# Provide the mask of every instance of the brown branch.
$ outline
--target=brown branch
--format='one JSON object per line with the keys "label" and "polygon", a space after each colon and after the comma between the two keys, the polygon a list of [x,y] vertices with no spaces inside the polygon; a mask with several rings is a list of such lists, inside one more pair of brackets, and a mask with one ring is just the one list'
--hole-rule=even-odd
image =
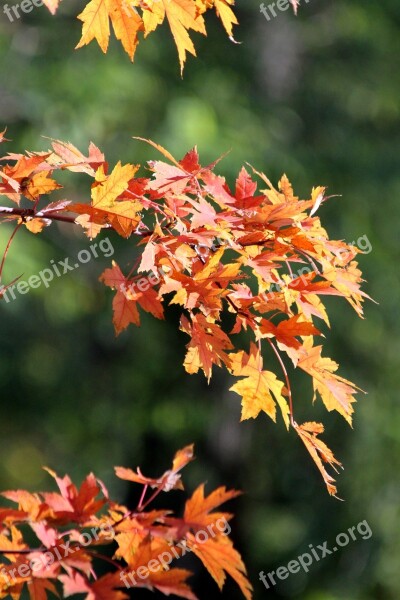
{"label": "brown branch", "polygon": [[[0,206],[0,216],[10,217],[17,216],[22,218],[23,220],[37,218],[47,219],[51,221],[65,222],[72,224],[76,224],[76,216],[61,214],[56,211],[46,211],[46,209],[35,211],[34,209],[26,208],[13,208]],[[134,231],[133,234],[142,237],[148,236],[155,232],[152,230],[143,232],[141,231]],[[106,223],[106,227],[113,229],[112,225]]]}
{"label": "brown branch", "polygon": [[75,223],[75,219],[76,217],[58,214],[55,210],[55,212],[49,211],[50,212],[42,211],[35,211],[34,209],[26,208],[12,208],[0,206],[0,215],[9,216],[9,217],[18,216],[25,220],[29,218],[45,218],[54,221],[59,221],[71,223]]}

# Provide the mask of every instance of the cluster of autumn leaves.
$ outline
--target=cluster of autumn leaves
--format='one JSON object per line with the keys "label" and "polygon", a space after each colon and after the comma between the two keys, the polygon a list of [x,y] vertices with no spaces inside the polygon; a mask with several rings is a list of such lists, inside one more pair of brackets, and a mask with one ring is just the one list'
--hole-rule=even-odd
{"label": "cluster of autumn leaves", "polygon": [[[215,10],[229,36],[233,41],[233,26],[238,23],[237,19],[231,8],[234,4],[234,0],[90,0],[78,17],[82,22],[82,35],[77,48],[88,44],[95,39],[105,54],[109,45],[111,23],[116,37],[121,43],[125,51],[133,62],[140,34],[145,38],[154,31],[167,20],[178,52],[182,73],[188,52],[196,57],[195,48],[189,34],[190,30],[207,36],[205,23],[203,14],[211,9]],[[43,0],[45,4],[53,14],[57,11],[61,0]]]}
{"label": "cluster of autumn leaves", "polygon": [[[2,496],[18,506],[14,508],[0,508],[1,531],[0,536],[0,552],[7,561],[0,563],[0,598],[10,597],[18,600],[27,588],[31,600],[46,600],[48,592],[66,597],[84,593],[87,600],[123,600],[130,597],[125,593],[128,589],[145,588],[179,596],[191,600],[197,600],[186,580],[193,574],[179,565],[179,560],[189,552],[200,559],[222,590],[227,573],[236,581],[246,598],[250,600],[252,588],[246,577],[246,570],[228,535],[230,529],[220,527],[221,520],[227,524],[233,515],[218,511],[220,505],[237,496],[239,492],[221,487],[208,494],[204,495],[204,485],[199,486],[186,502],[182,518],[168,510],[149,508],[159,493],[183,488],[180,472],[193,458],[193,446],[187,446],[176,453],[171,469],[157,479],[145,477],[138,467],[137,472],[121,467],[115,467],[116,477],[142,485],[137,506],[132,510],[111,500],[105,485],[91,473],[78,489],[67,475],[61,478],[47,468],[58,487],[58,492],[31,493],[21,490],[3,492]],[[110,572],[97,578],[94,569],[94,561],[114,566]]]}
{"label": "cluster of autumn leaves", "polygon": [[[139,34],[146,38],[167,20],[179,55],[180,68],[182,73],[188,52],[196,57],[196,51],[189,32],[195,32],[207,36],[204,14],[210,10],[214,10],[221,21],[230,39],[234,42],[233,33],[233,27],[239,23],[232,9],[236,0],[90,0],[78,17],[82,22],[82,36],[76,48],[81,48],[95,39],[104,53],[108,50],[110,35],[110,22],[116,37],[121,43],[125,51],[133,62],[136,49],[140,41]],[[42,0],[53,15],[57,11],[61,0]],[[300,0],[289,0],[296,13]]]}
{"label": "cluster of autumn leaves", "polygon": [[[149,162],[150,177],[140,176],[139,165],[119,164],[110,169],[102,152],[91,143],[86,157],[73,144],[54,141],[49,151],[6,155],[0,174],[0,192],[16,204],[16,208],[0,208],[3,221],[16,221],[16,229],[24,226],[36,234],[56,220],[77,223],[92,240],[106,228],[125,238],[134,237],[142,251],[130,273],[125,273],[115,261],[99,278],[115,292],[113,300],[113,320],[116,333],[120,333],[131,324],[140,326],[140,310],[163,320],[166,305],[178,305],[182,311],[180,329],[189,336],[184,366],[189,374],[202,371],[209,382],[213,367],[224,367],[236,381],[230,389],[241,397],[242,420],[265,414],[275,422],[279,413],[287,429],[294,428],[319,468],[330,494],[336,495],[334,478],[326,469],[327,464],[336,469],[340,464],[319,437],[323,430],[321,423],[309,422],[299,425],[295,418],[295,402],[290,385],[289,366],[310,375],[314,392],[313,400],[320,398],[328,411],[337,411],[351,424],[356,386],[337,374],[338,363],[322,355],[322,345],[314,342],[321,334],[319,322],[330,323],[322,299],[327,295],[343,296],[361,317],[362,303],[366,295],[360,288],[361,274],[354,259],[359,249],[340,241],[330,240],[316,213],[325,200],[324,187],[313,188],[310,199],[299,200],[285,175],[275,188],[263,173],[241,169],[233,190],[215,170],[218,161],[205,167],[201,166],[197,150],[193,149],[178,162],[167,150],[149,141],[166,159]],[[64,199],[49,203],[42,198],[61,187],[53,177],[57,169],[85,173],[91,180],[91,201],[87,203],[70,202]],[[21,198],[32,208],[22,209]]]}

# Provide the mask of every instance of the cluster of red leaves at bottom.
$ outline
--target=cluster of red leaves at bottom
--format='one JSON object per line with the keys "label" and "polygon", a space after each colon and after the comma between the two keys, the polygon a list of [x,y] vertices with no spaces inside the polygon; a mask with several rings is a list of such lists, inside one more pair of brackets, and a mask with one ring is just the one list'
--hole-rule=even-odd
{"label": "cluster of red leaves at bottom", "polygon": [[[26,587],[32,600],[46,600],[49,593],[66,597],[76,594],[85,594],[86,600],[122,600],[129,597],[125,592],[128,586],[160,591],[166,595],[173,594],[191,600],[197,600],[187,581],[192,572],[174,565],[190,551],[200,559],[221,589],[228,574],[236,581],[246,599],[250,600],[252,588],[246,577],[246,570],[241,558],[229,538],[227,524],[233,515],[215,510],[223,503],[238,496],[240,492],[220,487],[206,496],[202,484],[186,502],[183,517],[177,517],[168,510],[146,510],[159,493],[183,488],[180,471],[193,457],[193,445],[176,452],[171,469],[156,479],[144,477],[138,467],[137,472],[123,467],[115,467],[117,477],[142,485],[142,493],[135,509],[131,510],[111,500],[103,483],[91,473],[78,489],[67,476],[61,478],[48,469],[58,485],[59,492],[30,493],[24,490],[8,491],[1,495],[17,504],[17,508],[0,508],[1,531],[0,536],[0,552],[8,562],[0,565],[0,598],[10,597],[14,600],[18,600]],[[113,571],[97,578],[94,563],[102,559],[113,566]],[[114,552],[112,559],[106,554],[102,554],[102,547],[112,545]],[[33,533],[39,544],[35,549],[29,546],[26,539],[31,540]]]}
{"label": "cluster of red leaves at bottom", "polygon": [[[86,156],[70,143],[54,141],[49,151],[7,155],[2,160],[7,162],[0,171],[0,192],[19,208],[0,207],[3,222],[17,221],[16,229],[24,225],[33,233],[38,233],[55,220],[79,224],[91,239],[110,229],[123,238],[135,237],[143,250],[128,274],[115,262],[99,277],[104,284],[114,290],[113,321],[117,336],[131,324],[139,326],[141,310],[163,320],[166,305],[176,305],[181,309],[180,328],[190,338],[184,363],[185,370],[191,374],[202,371],[209,382],[214,367],[224,367],[235,380],[230,389],[241,397],[242,421],[263,414],[275,421],[279,413],[287,429],[292,428],[300,437],[320,471],[330,494],[336,495],[336,485],[323,463],[336,469],[340,464],[319,436],[324,430],[322,424],[311,422],[298,425],[295,418],[295,402],[290,385],[289,368],[301,370],[312,378],[313,402],[319,397],[328,411],[336,411],[351,425],[357,386],[336,373],[339,364],[322,354],[322,345],[314,342],[316,336],[323,337],[320,322],[331,325],[322,298],[333,295],[345,298],[359,316],[363,316],[362,304],[367,295],[361,289],[361,272],[354,258],[361,250],[340,240],[330,239],[317,214],[329,198],[323,186],[314,187],[308,199],[302,200],[295,195],[287,176],[283,175],[276,188],[263,173],[242,167],[232,190],[224,177],[214,172],[219,160],[203,168],[196,147],[178,161],[160,145],[148,142],[167,159],[149,161],[150,176],[138,177],[139,165],[118,163],[111,170],[100,149],[91,143]],[[58,170],[83,173],[92,179],[90,202],[73,202],[64,199],[41,206],[42,198],[61,187],[52,174]],[[280,379],[271,368],[271,362],[283,373]],[[32,208],[26,209],[19,206],[23,198]],[[139,276],[131,276],[137,265]]]}

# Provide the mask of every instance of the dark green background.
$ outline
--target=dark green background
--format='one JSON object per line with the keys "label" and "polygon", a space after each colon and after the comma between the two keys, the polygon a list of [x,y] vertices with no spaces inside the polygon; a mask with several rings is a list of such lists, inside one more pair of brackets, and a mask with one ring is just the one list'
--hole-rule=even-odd
{"label": "dark green background", "polygon": [[[154,150],[130,137],[144,136],[164,145],[178,157],[197,143],[204,164],[231,149],[218,169],[232,181],[246,160],[276,181],[285,171],[302,197],[308,196],[312,185],[327,185],[331,194],[342,194],[319,210],[330,236],[350,242],[367,235],[373,250],[360,258],[368,293],[380,304],[367,303],[365,321],[359,319],[344,300],[329,299],[332,329],[326,332],[326,354],[341,362],[341,373],[369,392],[359,397],[353,431],[338,415],[326,413],[319,401],[312,408],[310,382],[293,377],[298,420],[323,419],[327,428],[325,439],[346,467],[339,480],[340,503],[328,496],[318,473],[296,436],[265,418],[240,424],[239,397],[229,391],[230,378],[218,369],[209,387],[202,376],[188,376],[181,367],[188,338],[177,330],[178,313],[170,309],[166,323],[144,316],[141,329],[132,328],[115,340],[111,322],[111,293],[96,280],[111,259],[101,258],[64,277],[0,307],[1,489],[22,487],[37,491],[51,484],[40,465],[47,465],[80,481],[91,469],[125,502],[137,502],[136,492],[114,479],[112,465],[140,466],[150,474],[162,473],[177,448],[195,441],[198,459],[185,472],[189,491],[206,479],[209,489],[222,484],[244,490],[246,495],[230,504],[235,513],[234,538],[247,564],[257,598],[300,598],[306,600],[396,600],[400,597],[399,472],[400,420],[398,408],[399,366],[399,242],[400,6],[397,0],[372,1],[314,0],[303,2],[297,18],[288,10],[269,22],[261,15],[257,1],[238,2],[237,12],[241,23],[235,34],[241,45],[231,44],[214,15],[208,15],[208,39],[194,35],[199,58],[189,60],[181,80],[175,48],[166,26],[140,45],[134,66],[114,39],[106,57],[95,44],[74,52],[81,28],[75,17],[86,2],[66,0],[55,18],[43,7],[11,25],[0,9],[0,125],[7,125],[11,151],[47,150],[46,136],[71,141],[84,151],[91,139],[102,148],[111,164],[119,160],[137,163],[156,157]],[[24,279],[48,266],[49,261],[74,256],[89,244],[79,229],[55,224],[38,237],[21,230],[14,243],[5,270],[6,282],[23,273]],[[294,575],[268,592],[258,579],[259,570],[275,570],[315,545],[333,541],[336,535],[366,519],[373,531],[372,539],[353,542],[332,556],[312,565],[308,574]],[[187,564],[196,570],[195,588],[201,599],[218,592],[208,575],[189,559]],[[111,235],[117,261],[125,267],[135,255],[135,240],[125,241]],[[87,199],[77,177],[69,176],[74,198]],[[3,249],[12,229],[3,224],[0,239]],[[221,597],[238,598],[235,586],[228,585]],[[268,366],[279,373],[273,355]],[[145,590],[134,597],[152,597]]]}

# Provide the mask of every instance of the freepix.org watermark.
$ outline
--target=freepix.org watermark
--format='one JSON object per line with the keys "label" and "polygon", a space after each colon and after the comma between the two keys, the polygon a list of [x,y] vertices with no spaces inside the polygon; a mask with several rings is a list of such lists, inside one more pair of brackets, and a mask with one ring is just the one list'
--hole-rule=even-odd
{"label": "freepix.org watermark", "polygon": [[21,281],[8,287],[0,286],[0,293],[2,297],[7,303],[12,300],[16,300],[16,294],[26,295],[32,289],[38,288],[43,284],[47,289],[53,280],[79,268],[82,264],[86,264],[94,258],[98,258],[100,252],[102,256],[108,258],[114,254],[114,249],[109,238],[105,238],[98,243],[91,244],[88,249],[82,249],[77,255],[75,262],[69,257],[57,262],[52,259],[49,267],[42,270],[37,274],[30,276],[27,281]]}
{"label": "freepix.org watermark", "polygon": [[6,15],[10,22],[14,22],[15,18],[19,19],[22,15],[21,13],[29,14],[35,7],[40,7],[44,5],[43,0],[22,0],[22,1],[11,6],[6,3],[3,8],[3,13]]}
{"label": "freepix.org watermark", "polygon": [[[121,571],[120,576],[121,580],[128,589],[138,585],[137,578],[142,581],[148,578],[151,573],[155,573],[161,570],[168,571],[172,562],[183,557],[192,550],[184,540],[175,545],[171,543],[170,550],[162,552],[155,558],[149,561],[147,565],[142,565],[129,572]],[[224,516],[209,525],[204,529],[197,531],[194,537],[196,543],[194,547],[203,544],[209,539],[219,535],[229,535],[232,529]]]}
{"label": "freepix.org watermark", "polygon": [[[266,6],[264,2],[260,4],[260,11],[268,21],[270,21],[278,16],[278,12],[284,12],[291,7],[293,8],[294,4],[291,0],[279,0],[271,3]],[[303,0],[297,0],[297,7],[301,4]],[[304,0],[307,5],[311,0]]]}
{"label": "freepix.org watermark", "polygon": [[90,532],[85,532],[81,533],[75,545],[71,546],[73,542],[69,540],[65,542],[49,548],[46,552],[32,551],[32,558],[24,563],[15,568],[7,567],[3,567],[0,572],[0,576],[5,580],[8,585],[13,585],[17,582],[18,578],[26,578],[39,571],[46,570],[57,561],[61,561],[66,558],[94,542],[103,539],[106,541],[112,541],[116,535],[112,525],[102,524],[98,527],[93,527]]}
{"label": "freepix.org watermark", "polygon": [[[299,278],[299,281],[295,286],[293,283],[293,287],[297,287],[300,280],[303,284],[307,284],[307,280],[305,276],[313,271],[318,275],[320,274],[315,265],[311,267],[309,266],[302,267],[294,273],[292,273],[290,279],[293,281]],[[355,240],[348,245],[356,247],[364,254],[369,254],[372,250],[372,245],[365,233],[364,235],[359,237],[356,242]],[[266,296],[273,300],[273,292],[281,292],[282,286],[287,285],[282,281],[281,282],[271,284],[266,292]],[[345,248],[336,250],[336,256],[341,263],[345,263],[351,255],[351,251],[349,251]]]}
{"label": "freepix.org watermark", "polygon": [[[3,12],[7,17],[11,23],[15,21],[15,19],[20,19],[23,14],[28,14],[32,12],[34,8],[38,8],[44,5],[44,0],[23,0],[20,2],[18,2],[10,6],[7,2],[3,8]],[[133,9],[128,0],[122,0],[121,7],[128,16],[132,16]],[[152,0],[155,2],[159,2],[162,0]]]}
{"label": "freepix.org watermark", "polygon": [[372,531],[367,521],[364,520],[355,526],[351,527],[345,532],[340,533],[336,536],[334,545],[329,548],[327,540],[315,548],[313,544],[309,544],[309,551],[302,554],[284,566],[279,566],[277,569],[266,574],[262,570],[259,574],[259,578],[267,589],[277,584],[279,580],[285,580],[292,574],[298,573],[302,570],[308,573],[312,564],[321,560],[335,553],[342,548],[348,545],[352,541],[358,541],[360,536],[362,540],[368,540],[372,535]]}

